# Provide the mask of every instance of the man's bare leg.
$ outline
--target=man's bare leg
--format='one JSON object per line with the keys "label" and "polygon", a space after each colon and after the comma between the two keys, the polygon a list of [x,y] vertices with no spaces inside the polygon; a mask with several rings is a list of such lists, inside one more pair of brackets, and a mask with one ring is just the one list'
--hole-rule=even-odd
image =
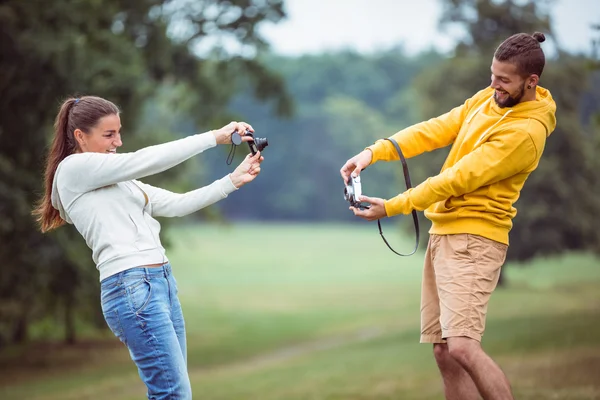
{"label": "man's bare leg", "polygon": [[482,349],[479,341],[466,337],[452,337],[447,339],[448,349],[450,356],[460,364],[472,379],[480,394],[486,400],[514,400],[508,379],[500,368]]}
{"label": "man's bare leg", "polygon": [[450,355],[447,344],[443,343],[436,343],[434,346],[434,355],[443,379],[445,398],[448,400],[475,400],[479,399],[479,392],[473,380],[466,370]]}

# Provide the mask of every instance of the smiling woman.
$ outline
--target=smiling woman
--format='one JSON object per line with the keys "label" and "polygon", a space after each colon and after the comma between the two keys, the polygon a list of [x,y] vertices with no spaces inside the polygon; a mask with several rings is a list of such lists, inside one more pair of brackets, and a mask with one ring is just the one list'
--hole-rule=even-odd
{"label": "smiling woman", "polygon": [[44,233],[67,223],[74,224],[92,250],[92,257],[100,274],[102,311],[109,328],[127,347],[148,390],[148,397],[154,399],[178,398],[191,399],[191,389],[187,372],[187,352],[184,320],[177,294],[177,284],[160,238],[160,224],[154,217],[184,216],[215,203],[255,178],[260,172],[261,154],[249,155],[233,172],[207,186],[182,194],[178,194],[142,183],[138,179],[164,171],[218,144],[231,143],[231,134],[237,131],[244,141],[252,140],[252,126],[243,122],[233,122],[220,129],[145,148],[132,153],[117,154],[117,149],[122,145],[120,111],[112,102],[95,96],[67,99],[61,107],[55,122],[55,133],[45,170],[45,194],[34,212]]}

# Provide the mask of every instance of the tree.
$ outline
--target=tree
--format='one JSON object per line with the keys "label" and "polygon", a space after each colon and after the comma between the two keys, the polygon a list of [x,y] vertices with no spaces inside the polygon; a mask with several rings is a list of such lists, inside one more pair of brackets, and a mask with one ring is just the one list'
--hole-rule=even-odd
{"label": "tree", "polygon": [[[70,95],[93,94],[108,98],[123,107],[122,124],[135,133],[136,120],[146,102],[160,87],[181,83],[186,85],[182,103],[197,124],[209,125],[226,119],[226,104],[241,84],[250,88],[254,97],[270,102],[280,114],[291,112],[291,102],[281,79],[253,56],[268,47],[255,28],[265,21],[275,22],[284,17],[282,2],[245,0],[229,1],[151,0],[29,1],[9,0],[0,3],[0,135],[2,142],[0,153],[0,255],[5,264],[0,273],[0,345],[26,339],[29,324],[43,317],[57,318],[57,309],[67,310],[64,319],[66,335],[69,341],[75,340],[74,318],[89,316],[90,308],[97,311],[91,318],[98,320],[98,281],[91,264],[90,252],[72,227],[62,228],[50,235],[40,235],[30,213],[41,192],[41,178],[44,155],[50,135],[52,121],[62,99]],[[131,136],[125,148],[135,148],[143,141]],[[233,45],[233,51],[223,46],[225,41]]]}

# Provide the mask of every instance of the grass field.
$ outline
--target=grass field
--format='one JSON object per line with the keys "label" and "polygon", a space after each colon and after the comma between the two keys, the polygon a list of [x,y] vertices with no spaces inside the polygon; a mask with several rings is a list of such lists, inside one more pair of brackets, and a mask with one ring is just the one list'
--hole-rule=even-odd
{"label": "grass field", "polygon": [[[172,246],[169,253],[178,283],[187,324],[189,369],[195,398],[215,400],[312,400],[443,399],[441,383],[429,345],[418,345],[420,284],[422,253],[404,259],[387,250],[374,224],[346,225],[293,225],[259,224],[224,227],[204,226],[181,228],[171,231]],[[518,399],[600,399],[600,262],[591,256],[574,254],[563,257],[537,260],[528,265],[509,265],[506,272],[508,286],[493,294],[483,346],[497,360],[508,376]],[[30,348],[0,373],[0,399],[145,399],[145,390],[124,346],[108,334],[104,340],[87,340],[71,348],[59,345]],[[393,246],[408,252],[412,239],[403,240],[390,225],[383,227]]]}

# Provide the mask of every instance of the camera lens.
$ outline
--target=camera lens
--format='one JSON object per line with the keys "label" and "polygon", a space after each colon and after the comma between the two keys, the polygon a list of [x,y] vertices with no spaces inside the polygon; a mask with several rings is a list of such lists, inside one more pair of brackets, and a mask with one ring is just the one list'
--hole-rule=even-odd
{"label": "camera lens", "polygon": [[258,151],[262,151],[264,148],[268,146],[268,140],[265,138],[254,138],[254,141]]}
{"label": "camera lens", "polygon": [[354,201],[354,191],[352,186],[346,186],[344,189],[344,198],[352,204]]}

